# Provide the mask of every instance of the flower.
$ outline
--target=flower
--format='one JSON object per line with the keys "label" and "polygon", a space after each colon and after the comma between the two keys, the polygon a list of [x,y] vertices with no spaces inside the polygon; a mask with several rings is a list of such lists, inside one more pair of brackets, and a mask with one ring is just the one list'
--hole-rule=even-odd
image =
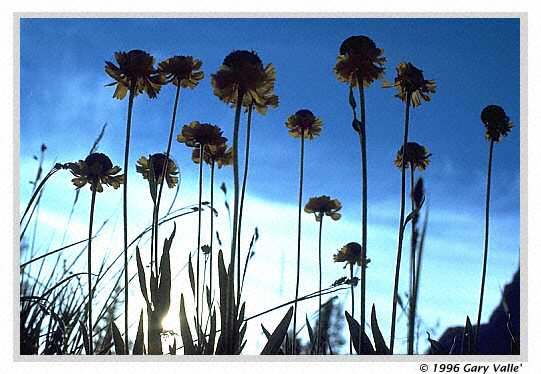
{"label": "flower", "polygon": [[217,145],[227,142],[226,138],[222,136],[222,130],[218,126],[206,123],[201,123],[198,121],[192,121],[190,124],[184,125],[179,135],[177,135],[177,141],[185,144],[190,147],[197,147],[201,145]]}
{"label": "flower", "polygon": [[211,76],[211,82],[213,89],[215,95],[225,102],[233,105],[237,104],[239,92],[243,95],[242,106],[249,107],[253,103],[257,111],[262,114],[265,114],[268,106],[276,107],[278,104],[278,97],[273,93],[276,76],[274,65],[270,64],[264,66],[258,55],[254,51],[238,50],[229,54],[224,60],[219,70]]}
{"label": "flower", "polygon": [[160,89],[161,85],[164,83],[163,78],[154,68],[154,58],[149,54],[140,50],[132,50],[128,52],[116,52],[115,56],[118,66],[106,60],[105,72],[116,81],[106,86],[116,85],[116,89],[112,97],[122,100],[133,85],[135,85],[134,95],[146,92],[150,98],[155,98]]}
{"label": "flower", "polygon": [[306,138],[312,139],[320,135],[322,125],[322,121],[314,115],[311,111],[306,109],[303,109],[298,111],[293,115],[289,117],[286,123],[286,126],[289,130],[289,134],[294,137],[299,137],[303,136]]}
{"label": "flower", "polygon": [[167,157],[164,153],[157,153],[149,156],[149,158],[142,156],[140,158],[137,162],[136,171],[144,176],[142,178],[149,180],[151,173],[151,167],[155,182],[158,184],[162,183],[164,176],[169,188],[175,187],[178,182],[178,177],[179,171],[174,161],[169,158],[167,162],[167,170],[164,174],[164,169]]}
{"label": "flower", "polygon": [[375,43],[370,38],[360,35],[358,36],[352,36],[343,41],[340,47],[340,50],[334,70],[336,76],[339,81],[350,84],[353,88],[357,86],[359,80],[362,80],[364,87],[368,87],[374,80],[380,79],[383,75],[384,70],[383,65],[386,60],[382,55],[383,50],[376,47]]}
{"label": "flower", "polygon": [[197,86],[200,80],[204,79],[204,73],[200,69],[202,65],[202,61],[198,59],[195,59],[191,56],[174,56],[159,63],[158,68],[158,72],[164,76],[164,83],[168,83],[172,82],[175,86],[180,86],[184,88],[193,88]]}
{"label": "flower", "polygon": [[304,209],[305,213],[314,213],[317,222],[320,222],[324,214],[325,215],[329,216],[335,221],[341,219],[341,214],[337,212],[343,207],[338,199],[333,199],[331,200],[329,196],[323,195],[324,196],[314,197],[310,198]]}
{"label": "flower", "polygon": [[114,166],[108,156],[102,153],[91,153],[84,161],[80,160],[75,163],[68,163],[64,165],[76,177],[72,179],[72,182],[78,189],[89,183],[91,191],[103,192],[103,188],[102,183],[111,186],[116,190],[124,180],[124,175],[114,175],[121,171],[120,166]]}
{"label": "flower", "polygon": [[[424,171],[430,162],[429,157],[432,155],[428,153],[426,148],[415,142],[406,142],[405,162],[406,160],[405,168],[408,168],[411,164],[413,168],[418,168]],[[397,153],[396,158],[394,162],[398,168],[402,168],[403,152],[403,145]]]}
{"label": "flower", "polygon": [[[231,165],[233,160],[233,152],[232,148],[227,148],[226,143],[222,143],[217,145],[205,145],[203,155],[204,162],[210,165],[213,163],[217,164],[219,169],[220,168],[225,165]],[[200,163],[200,147],[198,147],[193,149],[192,156],[192,160],[196,163]]]}
{"label": "flower", "polygon": [[400,62],[396,68],[397,76],[392,84],[385,82],[383,88],[396,87],[398,92],[395,96],[399,98],[403,101],[407,101],[408,94],[411,95],[411,102],[414,107],[421,105],[421,100],[430,101],[429,93],[435,93],[436,85],[435,80],[425,80],[422,70],[419,69],[409,62]]}
{"label": "flower", "polygon": [[511,129],[512,129],[513,125],[509,118],[506,114],[503,108],[497,105],[487,105],[483,110],[481,114],[481,119],[484,124],[486,129],[486,133],[485,135],[486,139],[497,142],[503,137],[507,136]]}
{"label": "flower", "polygon": [[[350,242],[341,248],[337,253],[333,255],[333,262],[346,262],[346,266],[348,264],[361,266],[363,261],[362,260],[362,246],[358,243],[354,242]],[[372,261],[370,259],[366,259],[365,267]]]}

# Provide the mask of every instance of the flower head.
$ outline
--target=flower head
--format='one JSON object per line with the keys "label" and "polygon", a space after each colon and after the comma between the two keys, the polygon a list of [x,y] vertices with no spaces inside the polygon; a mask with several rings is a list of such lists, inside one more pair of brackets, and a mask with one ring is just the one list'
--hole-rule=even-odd
{"label": "flower head", "polygon": [[163,77],[154,69],[154,58],[149,54],[140,50],[132,50],[128,52],[115,52],[115,59],[118,64],[118,66],[106,60],[105,72],[116,81],[107,86],[117,85],[113,97],[119,99],[123,99],[127,93],[133,86],[135,95],[145,92],[151,98],[155,98],[163,83]]}
{"label": "flower head", "polygon": [[435,80],[425,80],[424,78],[423,71],[419,69],[409,62],[402,62],[397,65],[396,69],[397,75],[394,81],[394,84],[384,83],[384,88],[395,87],[398,91],[395,96],[399,98],[403,101],[407,100],[408,95],[410,95],[413,107],[419,106],[422,98],[425,101],[430,101],[430,93],[435,93],[436,85]]}
{"label": "flower head", "polygon": [[[215,164],[220,168],[225,165],[231,165],[233,160],[233,152],[232,148],[227,148],[226,143],[222,143],[217,145],[204,145],[203,158],[205,162],[210,165]],[[200,163],[200,147],[198,147],[193,149],[192,156],[192,160],[196,163]]]}
{"label": "flower head", "polygon": [[121,170],[121,168],[113,165],[109,157],[102,153],[91,153],[84,161],[80,160],[75,163],[68,163],[63,165],[76,177],[72,179],[72,183],[79,189],[88,183],[92,191],[103,192],[103,188],[102,183],[111,186],[116,190],[124,180],[124,175],[117,175]]}
{"label": "flower head", "polygon": [[[142,178],[149,180],[152,171],[156,184],[162,183],[164,176],[169,188],[175,187],[178,182],[178,177],[179,171],[174,161],[166,156],[164,153],[158,153],[148,156],[150,157],[141,156],[137,162],[136,171],[144,176]],[[166,161],[167,160],[167,168],[166,172],[164,172]]]}
{"label": "flower head", "polygon": [[258,55],[254,51],[238,50],[231,53],[225,58],[221,67],[215,74],[212,74],[211,81],[215,95],[228,104],[236,105],[239,97],[239,92],[242,96],[242,106],[247,107],[253,104],[259,113],[265,114],[269,106],[275,107],[278,106],[278,97],[273,93],[276,76],[274,65],[270,64],[264,66]]}
{"label": "flower head", "polygon": [[298,111],[294,114],[289,117],[286,123],[286,126],[289,130],[289,134],[294,137],[302,137],[312,139],[320,135],[322,125],[322,121],[314,115],[311,111],[306,109],[303,109]]}
{"label": "flower head", "polygon": [[329,216],[335,221],[341,219],[341,214],[337,212],[343,207],[338,199],[332,199],[328,196],[324,195],[323,196],[315,197],[310,198],[307,204],[305,205],[304,210],[307,213],[314,213],[317,222],[320,222],[324,214],[325,215]]}
{"label": "flower head", "polygon": [[[346,265],[350,264],[352,265],[356,264],[361,267],[363,260],[362,262],[363,253],[362,246],[358,243],[354,242],[350,242],[341,248],[337,253],[333,255],[333,262],[346,262]],[[365,266],[371,261],[367,258]]]}
{"label": "flower head", "polygon": [[334,70],[336,76],[339,81],[347,83],[353,87],[357,86],[359,81],[362,81],[364,87],[368,87],[374,80],[380,79],[383,75],[384,70],[383,66],[386,60],[382,55],[383,50],[376,47],[375,43],[370,38],[360,35],[358,36],[352,36],[346,39],[340,46],[340,50]]}
{"label": "flower head", "polygon": [[169,83],[172,82],[175,86],[179,86],[185,88],[193,88],[197,86],[200,80],[204,79],[204,74],[200,69],[202,65],[202,61],[191,56],[174,56],[159,63],[158,68],[159,73],[163,74],[165,83]]}
{"label": "flower head", "polygon": [[[424,171],[430,162],[429,158],[431,155],[425,147],[415,142],[406,142],[405,161],[406,161],[405,168],[408,168],[410,165],[414,168],[418,168]],[[394,162],[398,168],[402,168],[403,154],[403,145],[397,153],[396,158]]]}
{"label": "flower head", "polygon": [[491,140],[497,142],[501,140],[501,138],[507,136],[511,129],[512,129],[513,125],[509,118],[506,114],[503,108],[497,105],[489,105],[483,109],[481,115],[481,119],[485,126],[486,130],[485,136],[487,140]]}
{"label": "flower head", "polygon": [[197,147],[201,145],[218,145],[226,142],[226,138],[222,136],[222,130],[218,126],[206,123],[201,123],[198,121],[192,121],[190,124],[184,125],[180,133],[177,137],[177,141],[185,144],[190,147]]}

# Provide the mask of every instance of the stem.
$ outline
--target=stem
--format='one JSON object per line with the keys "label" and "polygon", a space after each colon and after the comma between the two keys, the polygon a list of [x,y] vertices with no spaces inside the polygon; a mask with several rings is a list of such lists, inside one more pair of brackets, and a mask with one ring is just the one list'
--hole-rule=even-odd
{"label": "stem", "polygon": [[[415,216],[412,218],[411,231],[410,265],[410,274],[409,297],[410,298],[408,313],[408,327],[407,350],[407,355],[413,355],[415,322],[415,308],[414,291],[416,280],[415,281],[416,273],[416,240],[415,233],[417,220]],[[412,161],[410,164],[410,179],[411,211],[413,212],[415,208],[414,195],[414,166]]]}
{"label": "stem", "polygon": [[251,131],[251,127],[253,104],[249,106],[248,113],[246,136],[245,152],[244,169],[240,200],[238,230],[237,253],[237,266],[238,270],[237,275],[237,282],[239,291],[237,303],[240,304],[240,286],[241,282],[240,278],[241,268],[241,258],[240,254],[241,238],[242,221],[244,202],[247,180],[249,160],[250,138]]}
{"label": "stem", "polygon": [[321,321],[322,299],[321,295],[322,285],[322,255],[321,251],[322,243],[322,229],[323,219],[324,215],[322,213],[320,217],[319,232],[318,248],[319,258],[319,296],[318,300],[319,304],[318,311],[318,328],[317,343],[316,354],[320,354],[321,340]]}
{"label": "stem", "polygon": [[[359,134],[360,138],[362,165],[362,255],[361,278],[361,319],[360,323],[361,327],[361,339],[359,339],[359,352],[362,352],[364,340],[365,328],[365,319],[366,279],[366,271],[367,241],[367,210],[368,206],[367,189],[367,161],[366,138],[365,113],[365,99],[363,82],[361,78],[358,78],[358,84],[360,99],[361,121],[361,130]],[[352,299],[353,297],[353,286],[352,288]],[[359,73],[357,77],[361,77]]]}
{"label": "stem", "polygon": [[[351,315],[354,319],[354,294],[353,275],[353,263],[350,263],[350,267],[351,293]],[[354,353],[353,352],[352,341],[350,337],[350,355]],[[364,335],[361,335],[361,340],[364,340]],[[362,346],[360,342],[359,345],[361,345]],[[359,352],[363,352],[361,351],[359,350]]]}
{"label": "stem", "polygon": [[198,209],[198,223],[197,246],[197,256],[196,263],[197,261],[196,278],[196,319],[197,331],[198,337],[200,334],[200,313],[202,306],[202,304],[200,309],[200,263],[201,241],[201,220],[202,216],[201,212],[202,198],[202,189],[203,167],[204,160],[203,159],[203,151],[205,144],[200,144],[199,167],[199,186]]}
{"label": "stem", "polygon": [[405,161],[405,151],[408,138],[409,120],[409,115],[411,100],[411,93],[408,92],[406,99],[406,101],[404,135],[402,150],[402,161],[403,159],[401,170],[401,193],[400,216],[398,242],[397,255],[394,284],[391,326],[390,349],[390,353],[393,354],[395,335],[397,302],[399,281],[400,266],[403,241],[403,228],[405,216],[405,190],[406,186]]}
{"label": "stem", "polygon": [[128,244],[128,225],[127,202],[128,170],[131,126],[133,106],[135,94],[136,82],[132,81],[129,92],[129,96],[125,143],[124,166],[123,202],[123,222],[124,226],[123,228],[124,250],[124,322],[125,354],[129,354],[128,345],[128,305],[129,301],[128,288],[129,279],[128,278],[128,258],[127,254]]}
{"label": "stem", "polygon": [[92,298],[93,298],[91,273],[92,265],[91,267],[92,251],[92,232],[94,212],[96,192],[94,187],[92,193],[91,202],[89,224],[88,249],[87,251],[88,257],[87,256],[88,287],[88,292],[89,296],[88,303],[88,334],[89,354],[93,356],[93,341],[92,336],[93,336],[92,313]]}
{"label": "stem", "polygon": [[165,182],[165,178],[167,174],[169,159],[172,143],[174,128],[176,120],[177,109],[179,100],[181,84],[177,85],[170,129],[167,146],[165,163],[163,167],[161,176],[157,176],[159,181],[161,181],[159,184],[159,189],[157,197],[155,219],[155,233],[154,238],[155,242],[154,246],[155,250],[156,268],[156,274],[158,274],[158,260],[157,258],[159,237],[158,236],[158,224],[159,210],[161,201],[162,193]]}
{"label": "stem", "polygon": [[304,136],[304,128],[301,131],[301,139],[300,162],[300,169],[299,188],[298,211],[298,227],[297,250],[297,264],[296,283],[296,287],[294,307],[293,333],[292,344],[292,354],[295,354],[296,350],[296,333],[297,311],[297,301],[299,293],[300,267],[301,243],[301,229],[302,207],[303,177],[304,169],[303,171],[304,155],[304,145],[305,141]]}
{"label": "stem", "polygon": [[475,346],[477,347],[479,333],[480,327],[484,294],[488,253],[489,229],[489,215],[491,183],[492,165],[493,155],[494,141],[492,140],[490,144],[488,165],[487,180],[486,205],[485,210],[485,224],[484,247],[483,263],[481,285],[479,306],[477,319],[477,323],[475,337]]}
{"label": "stem", "polygon": [[43,179],[35,190],[34,190],[30,200],[20,220],[21,225],[24,220],[24,219],[28,212],[33,202],[38,195],[41,190],[48,179],[58,171],[60,170],[55,165],[48,173]]}
{"label": "stem", "polygon": [[210,194],[210,209],[211,213],[210,222],[210,262],[209,266],[210,266],[209,282],[210,284],[209,289],[211,300],[213,295],[212,291],[213,287],[213,279],[212,275],[213,271],[213,248],[214,226],[214,173],[215,165],[213,160],[211,164],[210,189],[211,189]]}

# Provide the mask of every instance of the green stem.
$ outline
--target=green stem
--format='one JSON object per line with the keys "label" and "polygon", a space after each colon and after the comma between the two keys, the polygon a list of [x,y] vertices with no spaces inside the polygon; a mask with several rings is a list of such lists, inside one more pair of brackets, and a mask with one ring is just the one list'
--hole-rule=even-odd
{"label": "green stem", "polygon": [[[416,239],[415,234],[417,218],[414,215],[411,225],[411,236],[410,259],[410,279],[409,292],[408,327],[407,350],[407,355],[413,355],[415,322],[415,301],[414,296],[416,279],[415,281],[416,273]],[[412,161],[410,164],[410,183],[411,211],[413,212],[415,208],[414,193],[414,166]]]}
{"label": "green stem", "polygon": [[293,327],[292,348],[292,354],[295,354],[296,350],[296,333],[297,311],[297,301],[299,293],[300,269],[301,245],[301,230],[302,208],[302,200],[304,172],[304,145],[305,141],[304,134],[304,129],[302,129],[301,133],[300,166],[299,188],[298,209],[298,224],[297,247],[297,259],[296,282],[296,288],[295,295]]}
{"label": "green stem", "polygon": [[198,337],[200,334],[200,322],[201,324],[200,312],[202,309],[202,305],[200,305],[200,263],[201,241],[201,222],[202,214],[201,210],[202,202],[202,193],[203,165],[204,161],[203,156],[204,151],[203,151],[205,144],[200,144],[199,148],[200,152],[199,159],[199,185],[198,208],[198,223],[197,246],[197,256],[196,263],[197,261],[196,276],[196,325]]}
{"label": "green stem", "polygon": [[128,308],[129,301],[128,288],[129,279],[128,274],[128,257],[127,253],[128,247],[128,223],[127,202],[129,157],[130,139],[132,116],[136,82],[134,80],[131,84],[129,91],[129,96],[127,120],[124,159],[124,173],[123,196],[123,220],[124,260],[124,326],[125,354],[129,354],[128,345]]}
{"label": "green stem", "polygon": [[484,252],[483,259],[483,263],[481,283],[480,298],[478,312],[476,329],[475,338],[475,346],[477,347],[478,340],[481,320],[484,295],[484,291],[486,275],[487,263],[488,256],[489,236],[489,222],[490,200],[491,185],[492,165],[493,155],[494,141],[492,140],[490,144],[489,151],[488,169],[487,176],[487,190],[486,195],[485,218]]}
{"label": "green stem", "polygon": [[[366,301],[366,271],[367,241],[367,210],[368,206],[367,189],[367,161],[366,138],[365,103],[365,99],[363,81],[359,77],[358,84],[360,99],[361,121],[360,140],[362,164],[362,255],[361,278],[361,315],[360,319],[361,331],[361,339],[359,339],[359,352],[362,352],[365,330],[365,318],[366,310],[365,305]],[[352,299],[353,297],[353,286],[352,288]]]}
{"label": "green stem", "polygon": [[409,120],[409,115],[411,100],[411,93],[408,93],[406,99],[404,135],[402,150],[403,158],[402,156],[401,179],[401,194],[400,215],[399,228],[398,243],[396,264],[395,273],[392,312],[391,325],[390,348],[390,353],[393,353],[395,337],[396,317],[396,313],[398,297],[399,276],[403,242],[403,235],[404,231],[403,228],[405,217],[405,198],[406,200],[405,191],[406,187],[405,158],[405,151],[408,138]]}
{"label": "green stem", "polygon": [[92,301],[93,297],[91,272],[92,266],[92,233],[94,212],[96,192],[93,188],[92,192],[90,212],[89,225],[88,247],[87,254],[88,255],[87,260],[88,284],[88,292],[89,296],[88,303],[88,336],[89,354],[93,356],[93,341],[92,336],[93,336],[92,313]]}
{"label": "green stem", "polygon": [[317,343],[316,354],[320,353],[322,331],[321,330],[321,322],[322,300],[321,292],[322,290],[322,249],[321,251],[322,243],[322,229],[323,219],[324,215],[321,212],[319,228],[318,250],[319,258],[318,257],[319,262],[319,281],[318,314],[318,328]]}
{"label": "green stem", "polygon": [[249,106],[248,113],[246,135],[245,153],[244,168],[242,185],[240,198],[239,217],[238,223],[237,260],[237,282],[239,291],[237,297],[237,304],[240,304],[240,286],[241,282],[240,278],[241,270],[241,258],[240,254],[241,248],[241,239],[242,221],[245,195],[247,180],[249,160],[250,141],[251,129],[252,116],[253,104]]}

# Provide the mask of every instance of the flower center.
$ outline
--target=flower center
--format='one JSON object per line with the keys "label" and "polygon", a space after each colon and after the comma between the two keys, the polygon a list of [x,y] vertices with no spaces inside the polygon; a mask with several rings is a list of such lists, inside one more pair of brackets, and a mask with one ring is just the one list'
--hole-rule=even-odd
{"label": "flower center", "polygon": [[84,160],[88,168],[88,178],[96,179],[105,175],[105,173],[113,167],[113,165],[109,157],[102,153],[92,153]]}

